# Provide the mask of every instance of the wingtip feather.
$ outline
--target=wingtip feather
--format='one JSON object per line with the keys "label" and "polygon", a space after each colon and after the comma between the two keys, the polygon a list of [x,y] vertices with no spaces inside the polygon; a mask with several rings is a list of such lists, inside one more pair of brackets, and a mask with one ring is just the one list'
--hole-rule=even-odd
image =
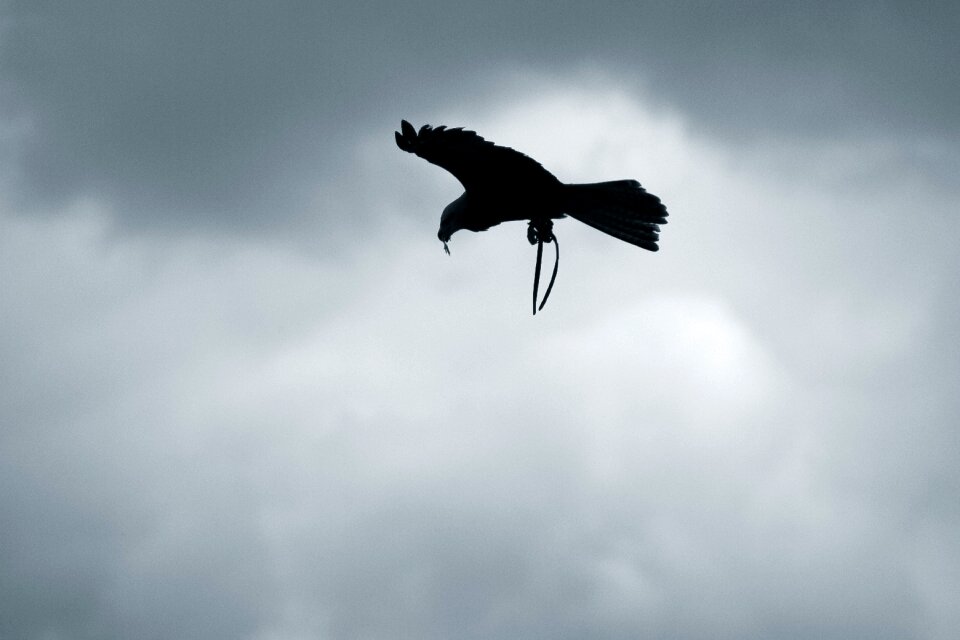
{"label": "wingtip feather", "polygon": [[398,147],[407,152],[414,152],[417,141],[417,133],[413,126],[406,120],[401,120],[401,132],[395,132],[395,139]]}

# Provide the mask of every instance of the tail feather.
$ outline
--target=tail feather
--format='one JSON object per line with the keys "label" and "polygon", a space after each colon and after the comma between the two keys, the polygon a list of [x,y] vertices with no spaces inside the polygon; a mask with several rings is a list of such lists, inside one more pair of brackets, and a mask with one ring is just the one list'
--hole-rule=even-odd
{"label": "tail feather", "polygon": [[658,251],[659,225],[667,223],[667,210],[657,197],[646,192],[636,180],[622,180],[608,182],[565,185],[565,213],[584,223],[619,239],[651,251]]}

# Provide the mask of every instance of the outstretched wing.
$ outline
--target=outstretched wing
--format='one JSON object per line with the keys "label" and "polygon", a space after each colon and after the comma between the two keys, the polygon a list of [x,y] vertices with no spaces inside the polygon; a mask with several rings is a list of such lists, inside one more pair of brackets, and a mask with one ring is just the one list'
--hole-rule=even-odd
{"label": "outstretched wing", "polygon": [[474,132],[460,128],[432,127],[426,124],[417,132],[409,122],[402,120],[400,132],[395,132],[396,142],[400,149],[414,154],[449,171],[459,180],[467,191],[479,191],[487,189],[509,189],[520,187],[526,189],[555,185],[560,182],[535,160],[513,149],[496,145],[486,140]]}

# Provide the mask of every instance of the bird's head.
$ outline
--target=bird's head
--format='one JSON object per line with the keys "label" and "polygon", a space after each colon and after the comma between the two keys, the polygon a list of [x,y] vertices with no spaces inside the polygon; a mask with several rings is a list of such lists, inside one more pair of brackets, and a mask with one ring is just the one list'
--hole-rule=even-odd
{"label": "bird's head", "polygon": [[444,229],[444,226],[441,224],[440,230],[438,232],[438,239],[443,243],[444,251],[450,256],[450,251],[448,247],[448,243],[451,237],[452,233]]}
{"label": "bird's head", "polygon": [[441,216],[440,226],[438,232],[438,239],[443,243],[445,251],[449,256],[450,252],[447,244],[454,233],[463,228],[462,220],[466,212],[467,206],[466,193],[465,193],[446,206]]}

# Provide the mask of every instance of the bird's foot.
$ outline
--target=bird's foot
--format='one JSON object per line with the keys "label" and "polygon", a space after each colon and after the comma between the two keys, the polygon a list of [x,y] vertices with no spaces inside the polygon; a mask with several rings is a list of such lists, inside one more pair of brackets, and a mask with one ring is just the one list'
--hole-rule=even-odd
{"label": "bird's foot", "polygon": [[539,236],[536,227],[532,221],[528,223],[527,237],[528,241],[532,245],[536,245],[539,240]]}
{"label": "bird's foot", "polygon": [[528,225],[527,237],[528,241],[531,245],[536,245],[538,242],[549,243],[554,240],[553,230],[553,222],[549,219],[544,220],[530,221]]}

